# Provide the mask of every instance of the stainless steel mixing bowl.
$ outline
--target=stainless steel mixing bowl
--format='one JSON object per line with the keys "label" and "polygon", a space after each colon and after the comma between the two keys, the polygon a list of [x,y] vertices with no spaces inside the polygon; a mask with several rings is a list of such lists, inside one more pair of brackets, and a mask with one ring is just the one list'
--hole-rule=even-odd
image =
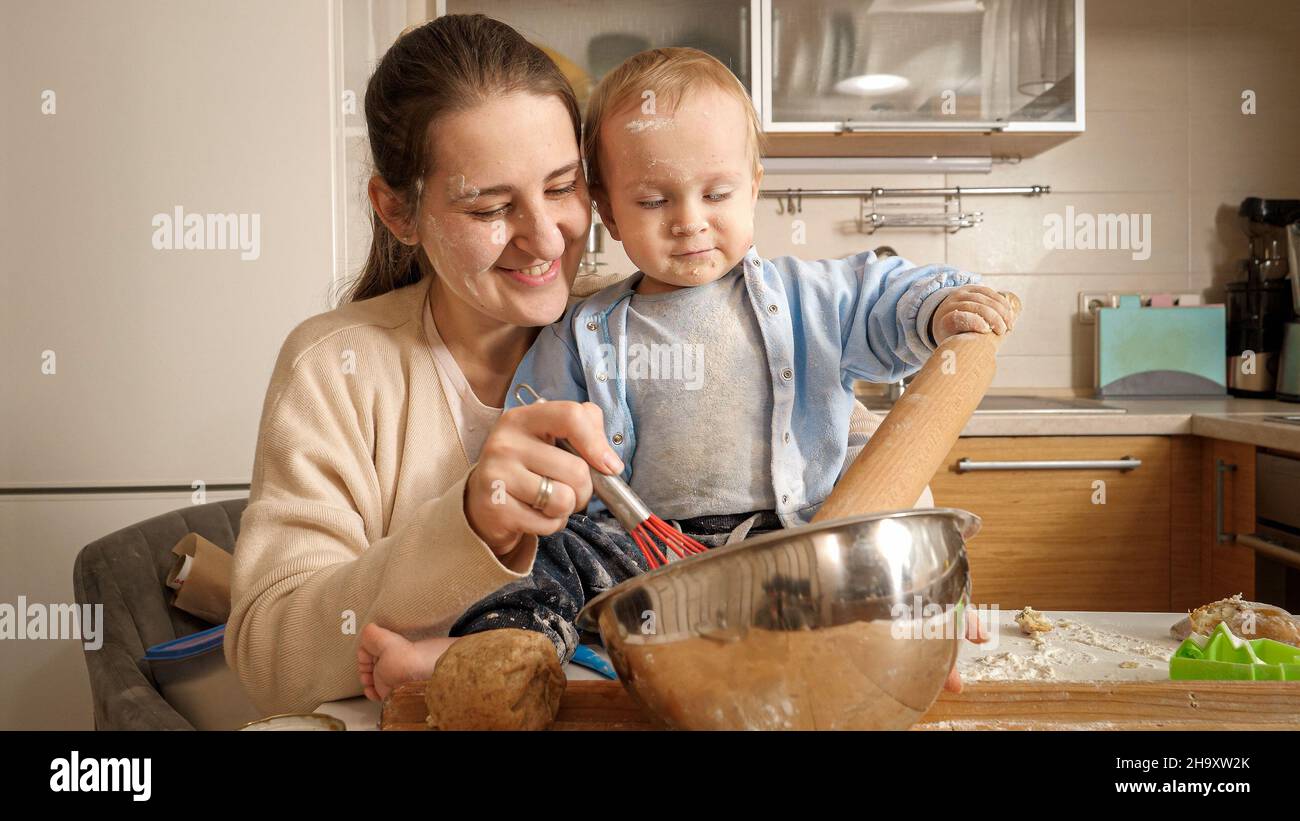
{"label": "stainless steel mixing bowl", "polygon": [[635,700],[671,728],[689,729],[897,729],[909,727],[932,705],[955,659],[961,634],[957,610],[968,590],[968,567],[964,543],[979,530],[979,518],[961,509],[927,509],[860,516],[771,533],[674,563],[627,581],[593,599],[578,617],[581,629],[599,630],[620,679]]}

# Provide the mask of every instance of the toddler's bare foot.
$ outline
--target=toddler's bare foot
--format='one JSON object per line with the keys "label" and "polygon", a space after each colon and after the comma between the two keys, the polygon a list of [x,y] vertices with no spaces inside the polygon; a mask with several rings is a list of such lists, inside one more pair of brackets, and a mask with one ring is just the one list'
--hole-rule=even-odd
{"label": "toddler's bare foot", "polygon": [[428,638],[413,642],[398,634],[371,623],[363,627],[357,653],[358,673],[368,699],[381,701],[401,683],[431,678],[437,659],[457,640],[445,637]]}

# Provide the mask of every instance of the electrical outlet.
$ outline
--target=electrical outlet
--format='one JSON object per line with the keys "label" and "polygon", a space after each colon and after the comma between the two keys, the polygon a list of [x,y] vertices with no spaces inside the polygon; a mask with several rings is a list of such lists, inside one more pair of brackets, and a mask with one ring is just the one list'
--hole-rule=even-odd
{"label": "electrical outlet", "polygon": [[[1095,324],[1097,308],[1118,308],[1121,296],[1137,297],[1143,306],[1149,305],[1152,297],[1148,294],[1129,292],[1078,292],[1078,319],[1081,324]],[[1182,307],[1203,305],[1202,295],[1196,293],[1173,293],[1175,305]]]}
{"label": "electrical outlet", "polygon": [[1081,324],[1096,324],[1096,309],[1104,307],[1118,307],[1118,294],[1107,292],[1079,292],[1078,317]]}

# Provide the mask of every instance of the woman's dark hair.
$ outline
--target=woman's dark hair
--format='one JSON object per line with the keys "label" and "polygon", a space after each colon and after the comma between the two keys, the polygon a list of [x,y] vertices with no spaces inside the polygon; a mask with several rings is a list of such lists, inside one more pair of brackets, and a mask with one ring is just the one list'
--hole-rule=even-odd
{"label": "woman's dark hair", "polygon": [[[432,169],[433,144],[437,141],[436,121],[445,114],[461,111],[507,94],[523,92],[558,97],[568,110],[577,142],[581,134],[580,114],[573,88],[551,59],[507,24],[479,14],[442,16],[402,34],[381,58],[366,88],[364,108],[374,171],[401,197],[411,217],[416,214],[423,181]],[[421,247],[402,244],[372,209],[373,240],[365,266],[346,293],[343,302],[361,301],[418,282],[431,266]]]}

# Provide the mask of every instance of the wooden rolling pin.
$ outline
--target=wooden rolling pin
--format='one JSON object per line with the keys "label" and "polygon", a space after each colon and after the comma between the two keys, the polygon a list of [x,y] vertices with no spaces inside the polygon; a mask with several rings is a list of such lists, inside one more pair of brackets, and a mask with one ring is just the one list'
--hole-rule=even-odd
{"label": "wooden rolling pin", "polygon": [[[901,396],[812,520],[816,523],[844,517],[911,508],[943,463],[992,381],[996,367],[996,352],[1005,335],[967,332],[951,336],[938,346]],[[1016,316],[1020,311],[1020,301],[1012,294],[1002,294],[1010,299]]]}

